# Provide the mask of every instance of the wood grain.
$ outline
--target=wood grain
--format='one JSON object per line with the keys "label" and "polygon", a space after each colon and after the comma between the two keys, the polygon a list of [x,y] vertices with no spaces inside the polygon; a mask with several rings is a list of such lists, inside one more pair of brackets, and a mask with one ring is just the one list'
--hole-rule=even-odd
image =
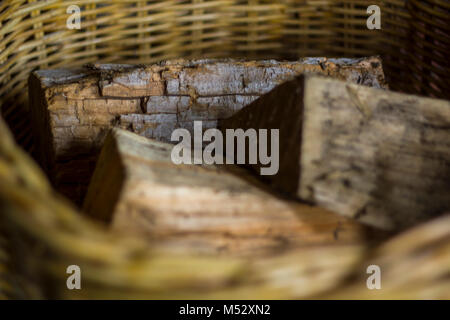
{"label": "wood grain", "polygon": [[[249,128],[280,129],[280,169],[277,175],[264,177],[273,186],[296,197],[319,205],[377,227],[392,229],[404,228],[444,212],[450,208],[450,102],[441,100],[402,94],[315,76],[305,76],[285,83],[246,107],[230,118],[220,122],[221,130],[241,128],[245,130]],[[254,165],[252,169],[259,169],[260,165]]]}
{"label": "wood grain", "polygon": [[173,145],[144,138],[124,130],[114,128],[104,144],[84,205],[84,211],[101,220],[110,222],[113,229],[126,233],[141,234],[149,240],[152,244],[166,249],[180,251],[187,249],[206,254],[261,255],[278,252],[305,245],[348,243],[354,243],[364,241],[367,230],[357,223],[323,209],[284,199],[269,192],[264,186],[244,170],[230,165],[177,165],[172,163],[170,155]]}

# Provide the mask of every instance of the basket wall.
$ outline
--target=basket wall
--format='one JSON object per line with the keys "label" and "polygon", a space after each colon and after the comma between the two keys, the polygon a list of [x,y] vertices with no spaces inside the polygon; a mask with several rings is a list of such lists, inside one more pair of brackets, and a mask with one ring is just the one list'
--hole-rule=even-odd
{"label": "basket wall", "polygon": [[[12,0],[0,2],[0,105],[2,113],[14,130],[16,139],[30,151],[33,145],[28,116],[26,77],[35,69],[73,66],[99,61],[104,62],[149,63],[164,59],[180,57],[233,57],[294,59],[301,56],[361,56],[379,54],[383,56],[385,69],[392,89],[448,98],[449,44],[448,30],[449,4],[445,0],[404,1],[398,0],[364,1],[293,0],[273,1],[252,0],[246,1],[217,0],[167,1],[143,1],[119,0],[101,1]],[[287,279],[275,279],[276,284],[287,283],[286,292],[272,291],[272,287],[235,280],[255,277],[265,278],[281,268],[292,267],[291,262],[275,261],[257,268],[245,262],[158,257],[140,243],[128,242],[92,223],[54,195],[44,177],[33,162],[14,146],[0,119],[0,298],[187,298],[228,298],[232,297],[265,298],[284,298],[293,296],[290,287],[298,283],[288,275]],[[377,298],[448,298],[449,288],[449,215],[440,220],[394,239],[372,253],[377,260],[361,261],[361,268],[373,263],[382,265],[387,270],[386,279],[393,287],[384,287]],[[314,278],[308,271],[324,265],[322,257],[336,274],[331,282],[328,278],[318,282],[322,291],[347,278],[349,266],[369,255],[360,248],[345,247],[323,252],[302,255],[292,262],[301,261],[308,264],[306,271],[299,270],[299,280]],[[82,261],[84,290],[81,294],[65,289],[66,265]],[[356,279],[355,284],[336,292],[339,298],[373,298],[362,280]],[[382,9],[382,31],[366,29],[366,7],[378,3]],[[71,3],[82,7],[82,30],[66,29],[67,8]],[[226,289],[226,283],[237,283],[236,289]],[[308,297],[311,292],[296,293],[295,297]],[[219,279],[219,294],[209,294],[218,287],[215,279]]]}

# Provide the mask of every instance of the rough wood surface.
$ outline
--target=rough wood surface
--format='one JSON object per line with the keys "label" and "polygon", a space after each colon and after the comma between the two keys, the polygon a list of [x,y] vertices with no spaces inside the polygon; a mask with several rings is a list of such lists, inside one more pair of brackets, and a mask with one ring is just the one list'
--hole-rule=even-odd
{"label": "rough wood surface", "polygon": [[131,71],[127,69],[112,72],[106,71],[99,84],[102,96],[128,97],[171,95],[177,96],[182,95],[195,97],[233,95],[260,95],[266,93],[285,80],[301,73],[319,73],[362,84],[378,87],[386,87],[380,59],[374,57],[366,59],[340,59],[306,58],[296,62],[279,62],[274,60],[260,61],[206,60],[187,61],[183,60],[176,60],[141,68]]}
{"label": "rough wood surface", "polygon": [[[56,187],[79,204],[87,187],[84,182],[78,180],[76,171],[80,162],[87,162],[86,173],[94,166],[89,159],[95,159],[106,134],[111,127],[118,126],[158,140],[169,141],[171,133],[176,126],[191,130],[193,120],[203,120],[207,126],[215,127],[218,119],[227,118],[279,84],[303,72],[318,73],[371,86],[386,87],[380,58],[375,57],[359,59],[342,59],[308,58],[296,62],[260,61],[209,60],[188,61],[184,60],[174,60],[148,66],[107,64],[91,65],[76,69],[42,70],[34,72],[29,79],[29,92],[33,120],[34,134],[41,164],[47,171]],[[74,195],[63,190],[78,190]],[[66,180],[66,175],[76,178]],[[90,173],[81,179],[89,179]]]}
{"label": "rough wood surface", "polygon": [[144,138],[124,130],[114,129],[106,140],[99,159],[84,205],[84,211],[97,218],[111,222],[113,228],[124,232],[144,235],[157,246],[177,250],[190,249],[202,253],[250,255],[266,254],[303,245],[359,242],[364,240],[366,229],[357,223],[323,209],[285,200],[268,192],[260,183],[243,170],[233,166],[174,165],[170,156],[173,145]]}
{"label": "rough wood surface", "polygon": [[393,229],[406,227],[450,209],[450,101],[424,98],[366,87],[322,77],[307,76],[287,82],[243,109],[228,119],[221,121],[222,130],[229,128],[280,129],[280,169],[277,175],[265,177],[272,185],[301,199],[312,202],[363,222],[382,228]]}

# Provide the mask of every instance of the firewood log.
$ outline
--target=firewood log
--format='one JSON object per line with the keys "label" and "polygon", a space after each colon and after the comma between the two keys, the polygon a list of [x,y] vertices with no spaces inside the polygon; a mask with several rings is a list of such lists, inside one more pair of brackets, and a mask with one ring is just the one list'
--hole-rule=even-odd
{"label": "firewood log", "polygon": [[[302,76],[294,80],[285,83],[241,110],[233,116],[220,122],[219,126],[225,131],[229,129],[279,129],[279,170],[277,174],[262,177],[274,187],[302,200],[308,201],[374,226],[389,229],[401,229],[450,209],[450,101],[414,96],[376,89],[317,76]],[[261,163],[250,166],[259,173]]]}
{"label": "firewood log", "polygon": [[277,252],[304,245],[346,243],[354,243],[363,241],[367,230],[358,223],[325,210],[288,200],[272,194],[244,170],[234,166],[173,164],[171,154],[174,145],[148,139],[127,131],[114,128],[106,140],[97,164],[84,204],[84,211],[93,217],[110,223],[113,229],[126,233],[140,234],[156,246],[177,250],[189,249],[201,253],[211,254],[262,255]]}

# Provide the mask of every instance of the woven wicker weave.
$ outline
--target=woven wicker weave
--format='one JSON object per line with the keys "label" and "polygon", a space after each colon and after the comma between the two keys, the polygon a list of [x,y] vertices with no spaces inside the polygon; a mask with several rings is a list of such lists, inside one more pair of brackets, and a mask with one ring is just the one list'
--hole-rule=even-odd
{"label": "woven wicker weave", "polygon": [[411,51],[415,53],[411,58],[411,68],[413,76],[412,83],[414,90],[423,94],[445,97],[449,100],[450,78],[449,74],[450,64],[449,56],[450,50],[450,1],[434,0],[420,1],[414,0],[408,2],[408,8],[412,18],[411,23],[412,28],[411,33]]}

